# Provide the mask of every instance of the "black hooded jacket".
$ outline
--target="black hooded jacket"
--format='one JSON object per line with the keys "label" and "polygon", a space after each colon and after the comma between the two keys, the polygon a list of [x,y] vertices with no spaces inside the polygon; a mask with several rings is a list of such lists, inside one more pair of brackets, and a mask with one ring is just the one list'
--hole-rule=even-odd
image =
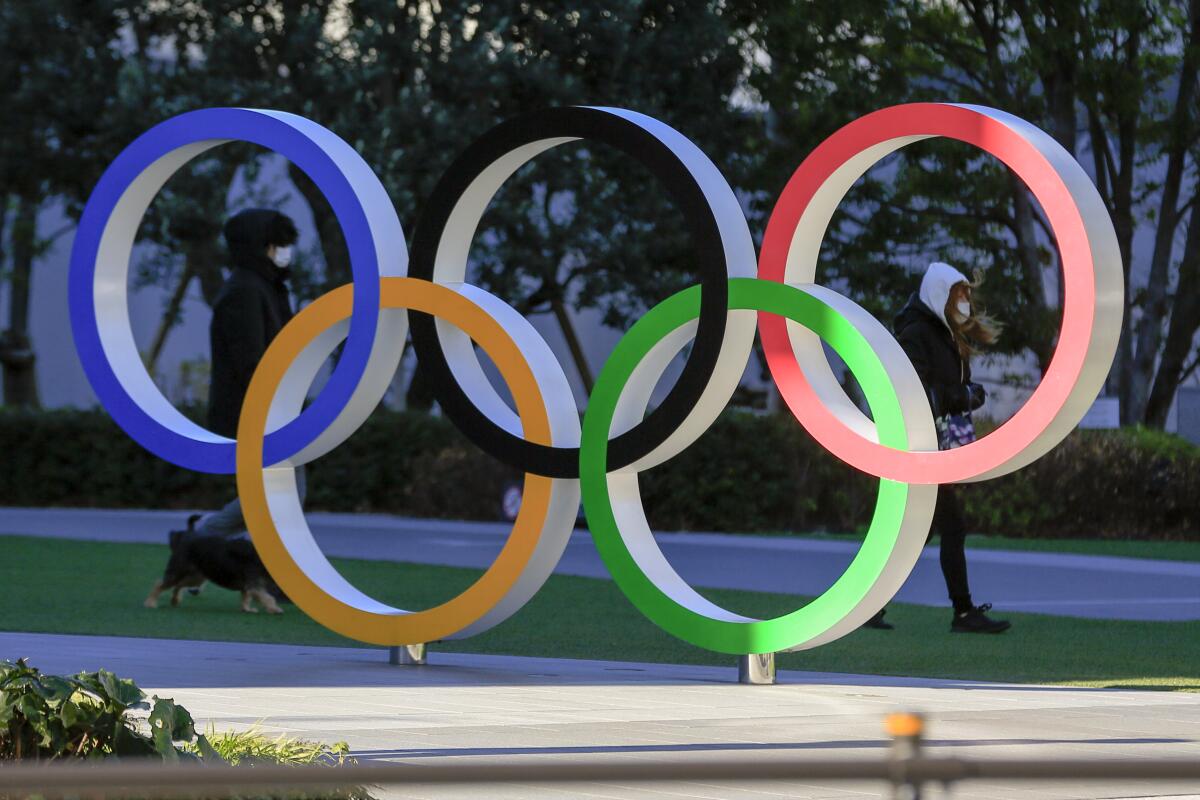
{"label": "black hooded jacket", "polygon": [[225,237],[234,267],[214,303],[210,328],[211,368],[208,414],[208,429],[219,435],[235,438],[242,403],[252,375],[267,347],[293,314],[286,283],[289,271],[277,267],[265,254],[269,245],[284,243],[277,240],[280,218],[287,220],[285,228],[292,225],[280,212],[263,209],[252,209],[235,215],[225,225]]}
{"label": "black hooded jacket", "polygon": [[929,398],[934,415],[963,414],[969,411],[969,391],[966,385],[972,381],[969,362],[960,355],[951,333],[943,321],[925,306],[916,292],[894,320],[894,331],[897,339],[913,364]]}

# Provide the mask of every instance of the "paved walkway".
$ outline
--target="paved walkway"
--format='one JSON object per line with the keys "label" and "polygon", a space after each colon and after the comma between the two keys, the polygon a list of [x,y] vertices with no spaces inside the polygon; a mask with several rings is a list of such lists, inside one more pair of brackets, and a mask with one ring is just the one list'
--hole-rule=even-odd
{"label": "paved walkway", "polygon": [[[510,788],[389,790],[386,797],[593,798],[860,798],[889,796],[885,787],[873,783],[825,785],[787,781],[738,786],[690,783],[643,785],[618,783],[539,786],[531,778],[537,765],[565,759],[617,763],[637,760],[714,762],[724,758],[782,760],[885,757],[888,744],[880,726],[884,714],[897,709],[926,711],[931,753],[969,757],[1200,758],[1200,694],[1097,690],[795,672],[780,673],[781,686],[737,686],[734,669],[434,653],[425,667],[390,667],[380,650],[51,635],[0,632],[0,658],[26,657],[46,672],[66,673],[103,666],[189,708],[202,724],[224,729],[252,728],[330,742],[345,739],[361,759],[381,759],[418,765],[458,760],[530,764],[531,783]],[[1193,787],[1147,783],[1091,784],[966,783],[954,789],[957,800],[1045,800],[1073,798],[1196,797]]]}
{"label": "paved walkway", "polygon": [[[1024,611],[1083,617],[1142,620],[1200,620],[1200,563],[990,550],[970,550],[968,559],[975,601],[993,603],[998,611]],[[701,533],[664,533],[657,537],[668,559],[693,586],[758,590],[815,595],[828,588],[854,556],[858,544],[842,541]],[[326,555],[470,567],[487,567],[497,555],[510,528],[502,523],[425,520],[370,514],[310,513],[310,525]],[[0,533],[97,540],[164,543],[168,529],[182,527],[187,511],[0,508]],[[948,605],[935,547],[927,548],[912,575],[897,597],[897,601],[936,606]],[[562,574],[609,578],[587,531],[576,531],[556,572]]]}

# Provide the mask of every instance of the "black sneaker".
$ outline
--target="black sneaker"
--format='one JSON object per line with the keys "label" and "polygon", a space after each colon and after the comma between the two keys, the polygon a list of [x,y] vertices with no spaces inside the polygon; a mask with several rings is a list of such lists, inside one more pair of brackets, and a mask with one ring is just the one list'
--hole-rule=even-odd
{"label": "black sneaker", "polygon": [[860,627],[867,629],[888,630],[894,630],[894,625],[883,620],[886,613],[886,609],[882,609]]}
{"label": "black sneaker", "polygon": [[989,618],[985,613],[993,607],[989,602],[962,612],[955,612],[952,619],[951,632],[974,633],[987,633],[994,634],[1001,633],[1009,629],[1012,625],[1009,621]]}

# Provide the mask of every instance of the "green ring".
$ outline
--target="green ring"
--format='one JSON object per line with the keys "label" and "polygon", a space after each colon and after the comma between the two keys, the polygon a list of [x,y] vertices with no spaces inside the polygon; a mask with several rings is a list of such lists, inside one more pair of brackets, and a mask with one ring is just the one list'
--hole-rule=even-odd
{"label": "green ring", "polygon": [[[598,377],[583,422],[580,455],[580,482],[589,526],[601,556],[620,589],[645,616],[672,635],[709,650],[735,654],[767,653],[799,648],[832,627],[854,609],[878,579],[897,542],[908,499],[908,484],[881,479],[875,511],[864,543],[849,567],[827,591],[800,609],[770,620],[752,620],[726,612],[727,619],[716,619],[683,606],[652,581],[634,559],[614,517],[605,467],[610,430],[617,403],[634,369],[661,339],[699,316],[701,287],[695,286],[674,295],[648,311],[619,342]],[[787,284],[750,278],[729,280],[729,309],[777,313],[814,331],[839,354],[863,389],[882,444],[907,450],[908,439],[899,398],[877,353],[847,319],[817,298]]]}

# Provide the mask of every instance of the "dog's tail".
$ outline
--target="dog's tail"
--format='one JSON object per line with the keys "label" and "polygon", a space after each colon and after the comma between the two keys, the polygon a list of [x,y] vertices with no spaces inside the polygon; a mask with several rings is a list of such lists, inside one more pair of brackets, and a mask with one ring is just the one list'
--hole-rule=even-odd
{"label": "dog's tail", "polygon": [[196,523],[204,515],[197,513],[189,516],[187,520],[187,531],[173,531],[169,532],[168,539],[170,548],[174,551],[177,547],[182,537],[186,534],[194,532]]}

